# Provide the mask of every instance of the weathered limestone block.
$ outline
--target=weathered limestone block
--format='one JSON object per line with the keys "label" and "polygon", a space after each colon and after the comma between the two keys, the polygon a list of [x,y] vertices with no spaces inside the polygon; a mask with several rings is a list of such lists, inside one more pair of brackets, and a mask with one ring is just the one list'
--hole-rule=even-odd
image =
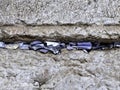
{"label": "weathered limestone block", "polygon": [[[17,40],[28,41],[36,40],[36,39],[40,40],[61,41],[65,41],[65,42],[69,41],[84,40],[109,42],[116,41],[120,41],[120,0],[0,0],[0,40],[13,42]],[[120,49],[116,49],[100,51],[92,51],[88,54],[83,52],[84,51],[79,51],[75,50],[71,51],[62,50],[62,53],[59,55],[54,55],[50,53],[46,54],[42,54],[31,50],[14,50],[0,49],[0,90],[120,90]]]}
{"label": "weathered limestone block", "polygon": [[42,54],[38,52],[23,50],[12,50],[0,49],[0,84],[1,90],[52,90],[109,90],[119,90],[120,88],[120,49],[113,50],[107,51],[93,51],[88,54],[87,54],[82,51],[78,51],[74,50],[69,52],[70,51],[63,50],[61,54],[60,55],[46,54]]}
{"label": "weathered limestone block", "polygon": [[99,24],[120,24],[120,0],[0,0],[0,21],[1,25],[16,24],[30,24],[34,25],[51,24]]}

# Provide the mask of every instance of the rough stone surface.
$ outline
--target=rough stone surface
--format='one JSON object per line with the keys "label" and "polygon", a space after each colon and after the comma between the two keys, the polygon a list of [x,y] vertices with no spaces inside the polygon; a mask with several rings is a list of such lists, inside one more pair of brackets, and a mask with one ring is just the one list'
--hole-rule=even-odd
{"label": "rough stone surface", "polygon": [[113,50],[109,51],[93,51],[88,54],[87,54],[82,51],[75,51],[75,50],[70,52],[63,49],[63,53],[59,55],[47,54],[42,54],[38,52],[22,50],[10,50],[0,49],[0,77],[0,90],[39,90],[37,89],[46,90],[120,90],[120,49]]}
{"label": "rough stone surface", "polygon": [[[62,41],[66,42],[69,41],[84,40],[108,42],[115,41],[120,41],[120,0],[0,0],[0,41],[9,41],[13,42],[17,40],[31,41],[36,39],[43,40],[58,41]],[[62,50],[62,53],[59,55],[54,55],[49,53],[47,54],[41,54],[41,53],[29,50],[18,50],[4,49],[0,49],[0,90],[120,90],[120,49],[115,49],[103,51],[92,51],[87,54],[82,51],[75,51],[77,50],[70,51]]]}
{"label": "rough stone surface", "polygon": [[118,26],[95,26],[97,25],[93,26],[68,26],[70,25],[66,26],[34,26],[36,27],[28,26],[27,27],[23,26],[19,25],[21,26],[8,26],[0,27],[0,39],[7,38],[12,40],[16,39],[16,40],[20,39],[18,40],[27,40],[25,41],[33,39],[47,40],[54,41],[52,40],[56,41],[60,40],[63,41],[67,41],[84,40],[90,40],[94,41],[92,40],[98,41],[96,40],[106,41],[104,42],[113,40],[116,41],[120,41],[120,27]]}
{"label": "rough stone surface", "polygon": [[99,24],[97,25],[104,24],[120,24],[120,0],[0,0],[0,21],[1,25],[14,24],[33,24],[37,25],[46,24],[84,24]]}

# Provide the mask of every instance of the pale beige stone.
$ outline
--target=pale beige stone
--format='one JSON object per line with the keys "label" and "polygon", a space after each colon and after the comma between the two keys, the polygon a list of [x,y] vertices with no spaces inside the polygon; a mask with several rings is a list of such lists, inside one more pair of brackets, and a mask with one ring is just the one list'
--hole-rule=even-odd
{"label": "pale beige stone", "polygon": [[16,24],[25,24],[23,25],[29,24],[34,25],[51,24],[55,25],[58,24],[89,24],[106,25],[111,24],[115,25],[116,24],[120,24],[120,0],[0,0],[0,21],[1,25]]}
{"label": "pale beige stone", "polygon": [[98,41],[96,40],[103,41],[119,41],[120,39],[120,27],[118,26],[88,26],[87,27],[83,26],[71,26],[67,25],[69,26],[38,26],[34,27],[28,26],[27,27],[23,26],[8,26],[0,27],[0,33],[1,31],[0,35],[1,35],[0,39],[4,38],[13,40],[17,39],[15,40],[27,40],[25,41],[36,39],[42,40],[55,41],[68,41],[83,40]]}
{"label": "pale beige stone", "polygon": [[[42,54],[38,52],[26,50],[14,50],[0,49],[0,72],[1,70],[0,77],[0,84],[1,90],[22,90],[38,90],[37,88],[41,88],[41,90],[103,90],[101,89],[108,90],[106,89],[113,90],[119,90],[120,88],[120,50],[118,49],[114,50],[102,51],[93,51],[88,54],[87,54],[82,51],[78,51],[74,50],[75,51],[69,51],[63,50],[61,54],[60,55],[46,54]],[[40,86],[38,87],[38,82]]]}
{"label": "pale beige stone", "polygon": [[[38,40],[57,41],[65,41],[63,42],[71,41],[75,41],[84,40],[108,42],[116,41],[120,41],[120,0],[0,0],[0,41],[9,41],[13,42],[17,40],[28,41]],[[85,53],[82,51],[73,50],[73,51],[62,50],[62,53],[58,55],[54,55],[50,53],[46,54],[42,54],[31,50],[20,50],[15,47],[17,46],[10,46],[9,49],[0,49],[0,90],[120,90],[120,49],[116,49],[100,51],[100,50],[96,51],[92,51],[89,53]],[[10,50],[15,49],[17,50]]]}

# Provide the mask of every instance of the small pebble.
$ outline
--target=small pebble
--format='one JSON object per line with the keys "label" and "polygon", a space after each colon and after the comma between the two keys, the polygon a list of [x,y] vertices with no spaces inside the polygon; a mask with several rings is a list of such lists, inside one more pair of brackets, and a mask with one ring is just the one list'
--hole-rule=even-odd
{"label": "small pebble", "polygon": [[7,44],[6,43],[5,48],[10,49],[17,49],[19,46],[19,44]]}
{"label": "small pebble", "polygon": [[39,82],[34,82],[33,85],[37,88],[41,87],[38,85],[40,85]]}

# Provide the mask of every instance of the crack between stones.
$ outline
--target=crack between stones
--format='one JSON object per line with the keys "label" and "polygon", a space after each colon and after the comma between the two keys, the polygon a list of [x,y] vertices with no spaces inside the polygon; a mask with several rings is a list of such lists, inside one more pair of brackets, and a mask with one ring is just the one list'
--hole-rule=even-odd
{"label": "crack between stones", "polygon": [[81,26],[85,27],[92,26],[120,26],[120,24],[105,24],[101,25],[103,24],[99,25],[93,23],[91,24],[79,22],[73,23],[67,23],[61,24],[63,23],[58,22],[55,24],[44,24],[46,23],[42,24],[37,24],[39,25],[32,23],[33,24],[28,24],[23,21],[22,20],[21,24],[16,24],[18,23],[14,24],[0,24],[0,27],[15,26],[20,26],[18,25],[23,26],[27,26],[25,27],[29,26],[27,27],[32,26],[30,27],[40,26]]}

